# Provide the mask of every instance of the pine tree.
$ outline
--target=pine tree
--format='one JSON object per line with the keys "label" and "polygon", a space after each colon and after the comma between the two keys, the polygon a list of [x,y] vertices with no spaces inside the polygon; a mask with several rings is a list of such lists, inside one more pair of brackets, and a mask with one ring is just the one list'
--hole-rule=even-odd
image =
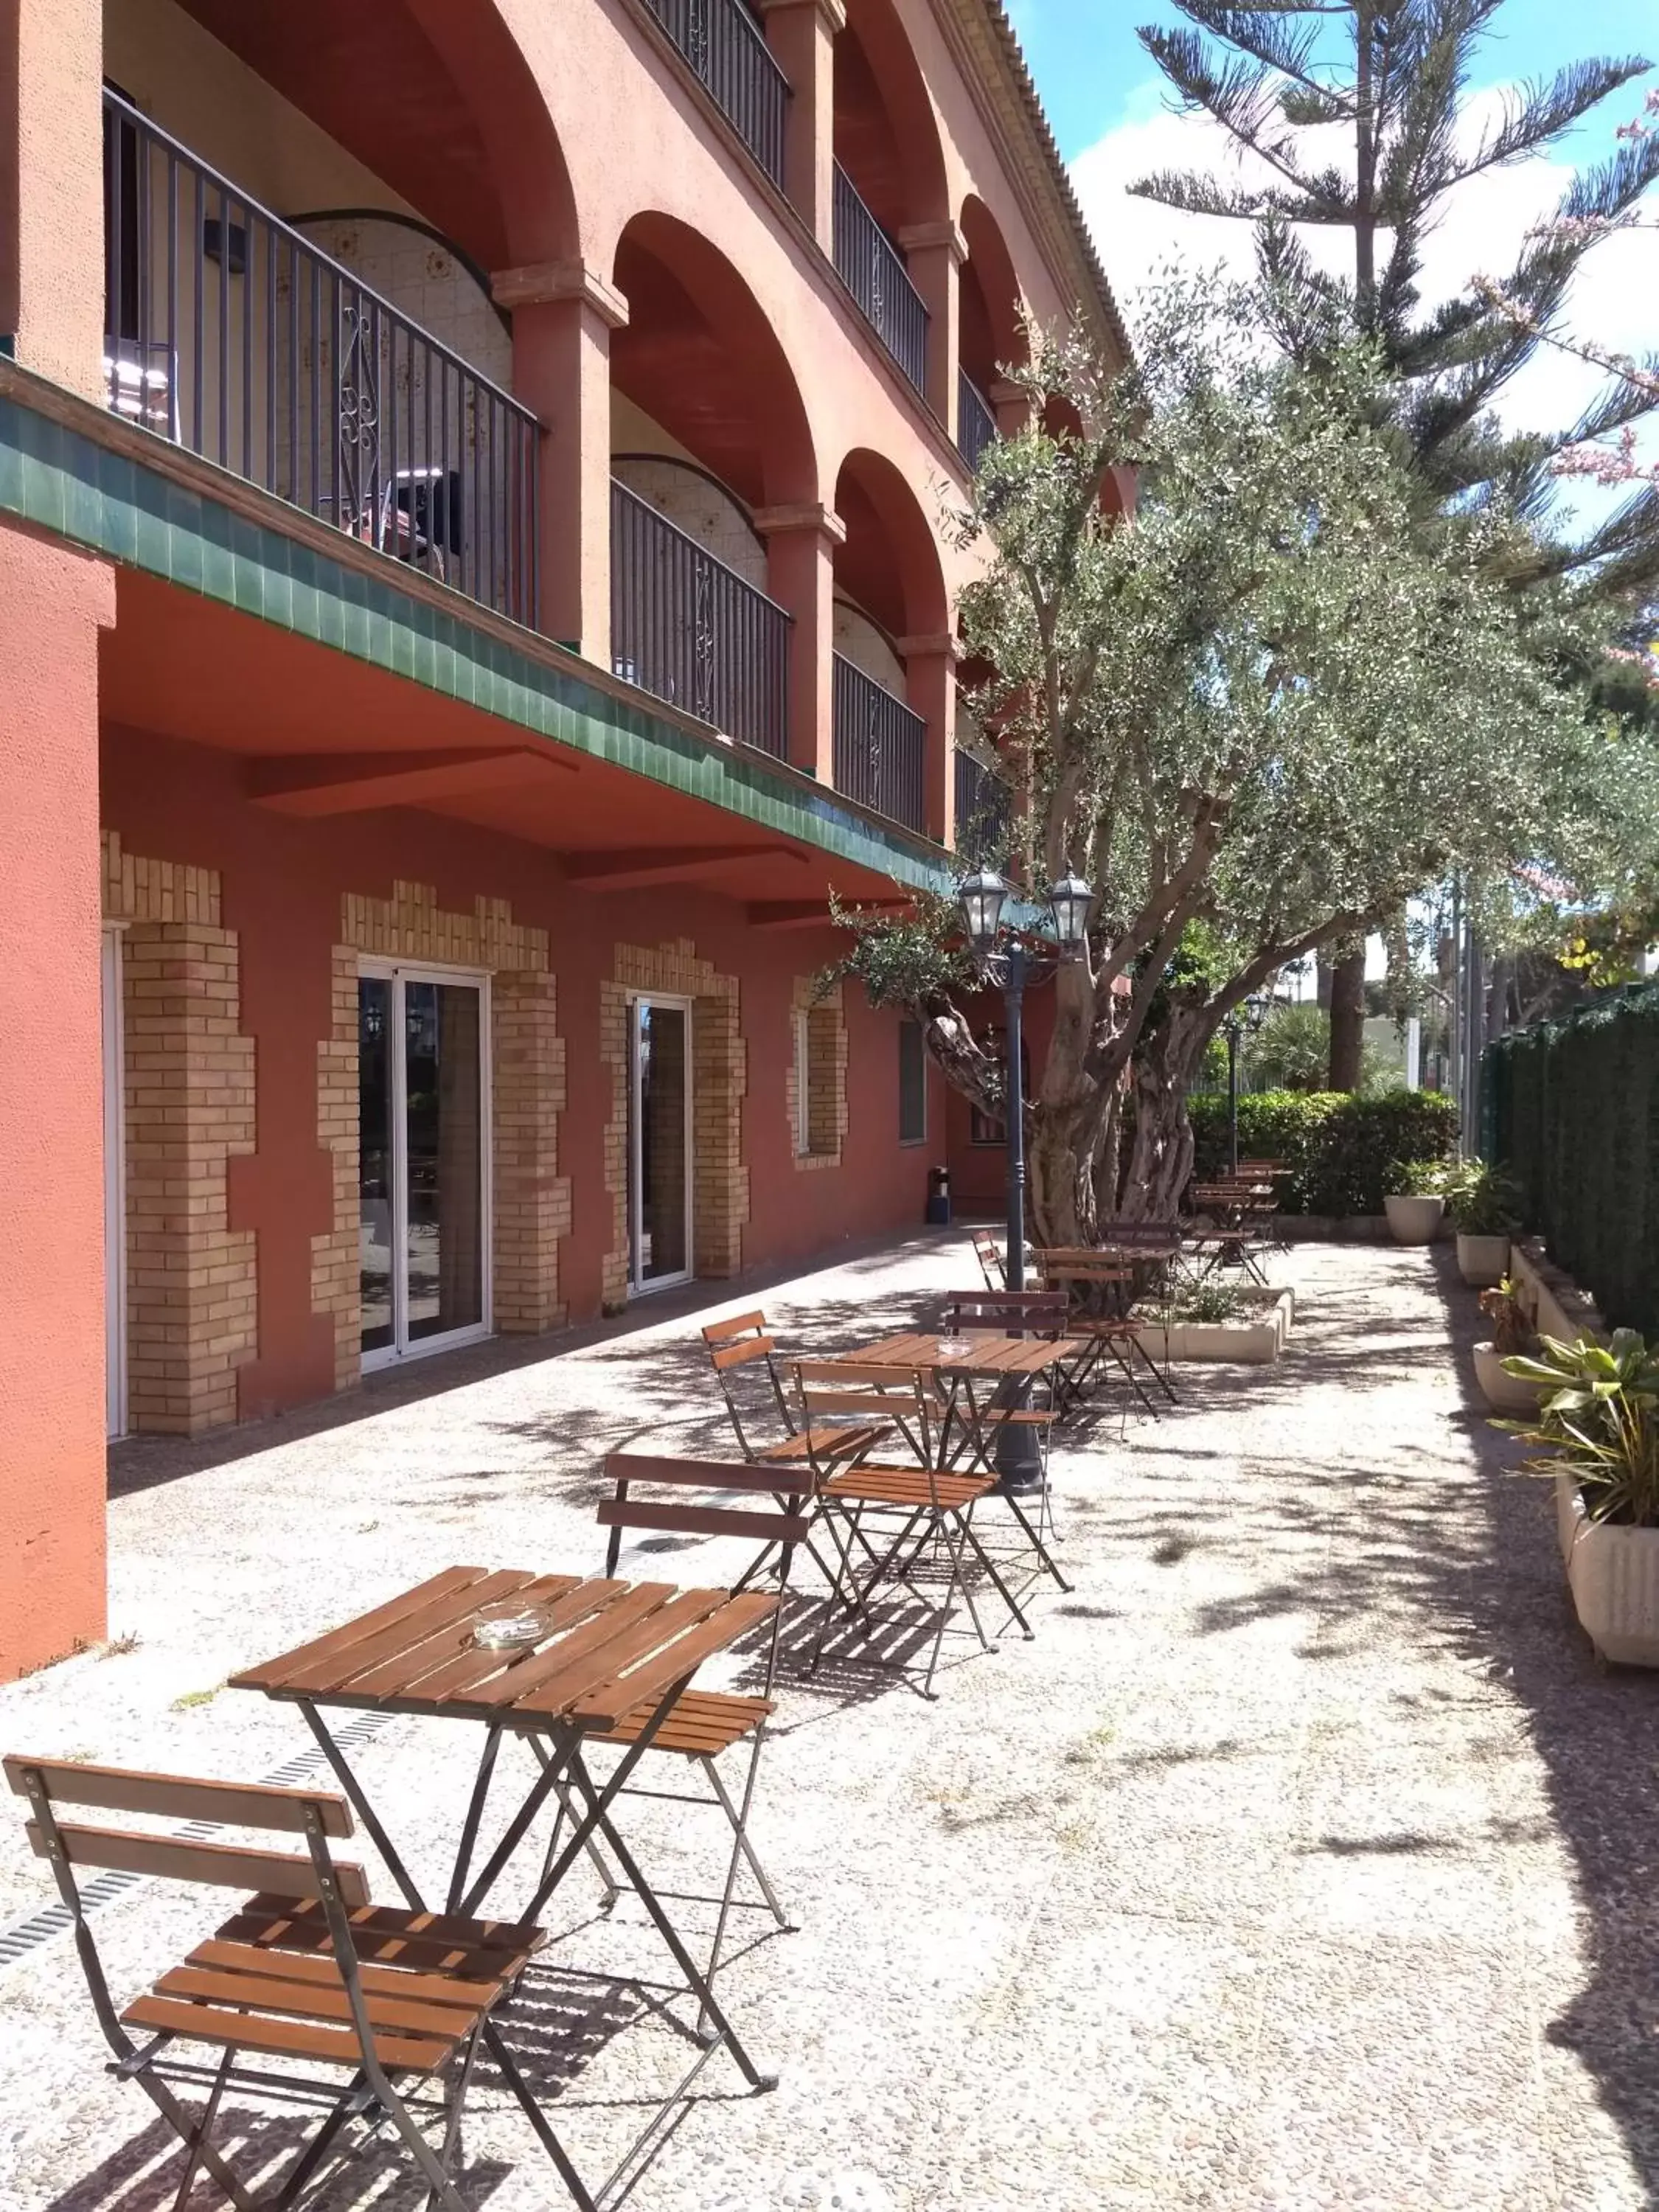
{"label": "pine tree", "polygon": [[[1629,381],[1615,381],[1578,421],[1549,434],[1505,433],[1492,406],[1561,314],[1582,258],[1659,177],[1659,134],[1626,139],[1611,159],[1573,179],[1553,221],[1524,242],[1516,265],[1497,289],[1519,318],[1474,289],[1425,310],[1418,288],[1424,242],[1449,195],[1473,179],[1546,149],[1599,103],[1650,66],[1640,57],[1583,60],[1509,94],[1497,119],[1474,137],[1461,127],[1470,62],[1504,0],[1260,0],[1253,6],[1174,0],[1192,28],[1140,27],[1138,35],[1189,112],[1205,111],[1269,171],[1267,181],[1230,183],[1203,173],[1163,173],[1131,188],[1176,210],[1249,221],[1258,227],[1258,256],[1284,304],[1276,336],[1298,358],[1312,358],[1341,330],[1358,327],[1377,347],[1395,393],[1396,418],[1427,497],[1441,507],[1499,500],[1542,526],[1552,498],[1551,463],[1566,449],[1616,432],[1659,404]],[[1623,594],[1651,589],[1659,576],[1659,488],[1648,486],[1585,538],[1573,540],[1541,526],[1528,581],[1570,573],[1594,576],[1598,591]],[[1332,1088],[1352,1088],[1363,1033],[1363,945],[1336,964],[1332,996]],[[1297,225],[1350,232],[1352,276],[1335,279],[1319,268],[1296,233]],[[1332,162],[1310,134],[1336,127],[1347,137],[1351,153]]]}

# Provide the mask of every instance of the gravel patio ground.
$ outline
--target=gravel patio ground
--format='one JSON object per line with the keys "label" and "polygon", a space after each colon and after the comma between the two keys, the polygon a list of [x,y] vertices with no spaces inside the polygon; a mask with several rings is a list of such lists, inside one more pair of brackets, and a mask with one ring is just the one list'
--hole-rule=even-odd
{"label": "gravel patio ground", "polygon": [[[1299,1297],[1295,1338],[1277,1369],[1183,1370],[1184,1404],[1163,1421],[1109,1419],[1054,1463],[1072,1594],[1035,1593],[1036,1642],[948,1640],[938,1704],[850,1659],[805,1682],[787,1667],[757,1796],[755,1840],[802,1925],[786,1935],[747,1915],[721,1992],[778,2090],[756,2098],[721,2062],[629,2200],[642,2212],[1215,2209],[1218,2212],[1631,2212],[1659,2201],[1658,1685],[1643,1674],[1598,1674],[1568,1613],[1545,1492],[1504,1470],[1513,1448],[1485,1428],[1467,1358],[1478,1316],[1445,1256],[1388,1248],[1299,1246],[1276,1264]],[[452,1563],[597,1567],[600,1455],[641,1430],[717,1450],[725,1437],[693,1322],[756,1302],[748,1286],[545,1346],[490,1347],[371,1386],[344,1419],[334,1410],[198,1445],[135,1442],[113,1455],[111,1644],[0,1691],[0,1745],[185,1771],[267,1776],[307,1747],[294,1711],[221,1686],[227,1677]],[[146,2212],[170,2203],[179,2166],[137,2091],[112,2082],[69,1940],[27,1928],[52,1893],[14,1817],[0,1831],[0,2206]],[[536,2000],[514,2036],[564,2092],[556,2118],[595,2175],[686,2048],[638,1986],[663,1966],[636,1906],[603,1922],[577,1881],[556,1900],[561,1956],[595,1972]],[[932,1237],[764,1289],[765,1307],[789,1342],[842,1346],[912,1321],[927,1292],[975,1279],[965,1238]],[[363,1745],[362,1776],[423,1869],[445,1863],[477,1747],[471,1729],[392,1719]],[[118,1992],[169,1964],[212,1923],[216,1899],[135,1882],[94,1916]],[[466,2135],[468,2201],[502,2212],[565,2202],[520,2118],[485,2078]],[[719,1855],[719,1820],[641,1805],[626,1826],[668,1887],[705,1885]],[[320,2202],[415,2212],[422,2196],[406,2170],[342,2173]],[[735,1554],[690,1540],[621,1571],[721,1580]],[[249,2118],[243,2155],[276,2154],[293,2123]]]}

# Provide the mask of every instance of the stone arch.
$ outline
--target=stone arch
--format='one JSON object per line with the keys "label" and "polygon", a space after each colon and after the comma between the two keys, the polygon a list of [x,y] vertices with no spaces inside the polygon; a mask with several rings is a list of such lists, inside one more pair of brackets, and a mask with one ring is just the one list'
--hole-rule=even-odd
{"label": "stone arch", "polygon": [[612,281],[628,303],[628,323],[611,333],[611,385],[682,451],[750,509],[814,501],[819,495],[816,446],[797,380],[766,313],[734,264],[703,235],[675,216],[644,210],[632,216],[617,239]]}
{"label": "stone arch", "polygon": [[1024,302],[1011,255],[997,221],[983,201],[970,193],[963,203],[957,223],[967,253],[960,275],[959,356],[963,371],[983,394],[990,396],[990,387],[1003,366],[1024,363],[1030,349],[1024,321]]}
{"label": "stone arch", "polygon": [[567,259],[580,251],[579,224],[570,175],[550,113],[517,38],[495,0],[357,0],[348,9],[331,0],[182,0],[189,14],[489,270]]}
{"label": "stone arch", "polygon": [[846,540],[836,551],[836,578],[838,589],[895,641],[943,635],[950,627],[948,595],[935,536],[921,501],[895,464],[871,448],[854,448],[843,458],[836,481],[835,508],[846,528]]}

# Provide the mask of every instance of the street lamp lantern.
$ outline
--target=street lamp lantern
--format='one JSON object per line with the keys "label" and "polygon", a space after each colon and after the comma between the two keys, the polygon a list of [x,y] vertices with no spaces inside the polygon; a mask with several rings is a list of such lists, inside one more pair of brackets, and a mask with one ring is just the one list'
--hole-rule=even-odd
{"label": "street lamp lantern", "polygon": [[1049,901],[1057,940],[1062,957],[1075,955],[1083,948],[1095,896],[1090,886],[1075,874],[1067,874],[1052,886]]}
{"label": "street lamp lantern", "polygon": [[1248,995],[1244,1003],[1246,1017],[1252,1033],[1260,1031],[1273,1005],[1272,993],[1265,989],[1257,989]]}
{"label": "street lamp lantern", "polygon": [[1009,893],[1009,884],[994,870],[981,869],[964,878],[959,886],[958,897],[968,939],[976,960],[987,960],[994,950],[1000,926],[1001,915]]}

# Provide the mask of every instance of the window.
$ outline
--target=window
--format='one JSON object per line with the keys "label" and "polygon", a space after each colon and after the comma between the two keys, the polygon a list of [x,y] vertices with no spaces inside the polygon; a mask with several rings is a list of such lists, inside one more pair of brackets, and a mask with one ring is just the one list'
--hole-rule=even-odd
{"label": "window", "polygon": [[924,1036],[921,1024],[907,1020],[900,1022],[898,1031],[899,1075],[899,1140],[902,1145],[925,1143],[927,1133],[927,1074]]}
{"label": "window", "polygon": [[793,1018],[793,1148],[798,1158],[811,1154],[811,1018],[806,1009],[797,1010]]}

